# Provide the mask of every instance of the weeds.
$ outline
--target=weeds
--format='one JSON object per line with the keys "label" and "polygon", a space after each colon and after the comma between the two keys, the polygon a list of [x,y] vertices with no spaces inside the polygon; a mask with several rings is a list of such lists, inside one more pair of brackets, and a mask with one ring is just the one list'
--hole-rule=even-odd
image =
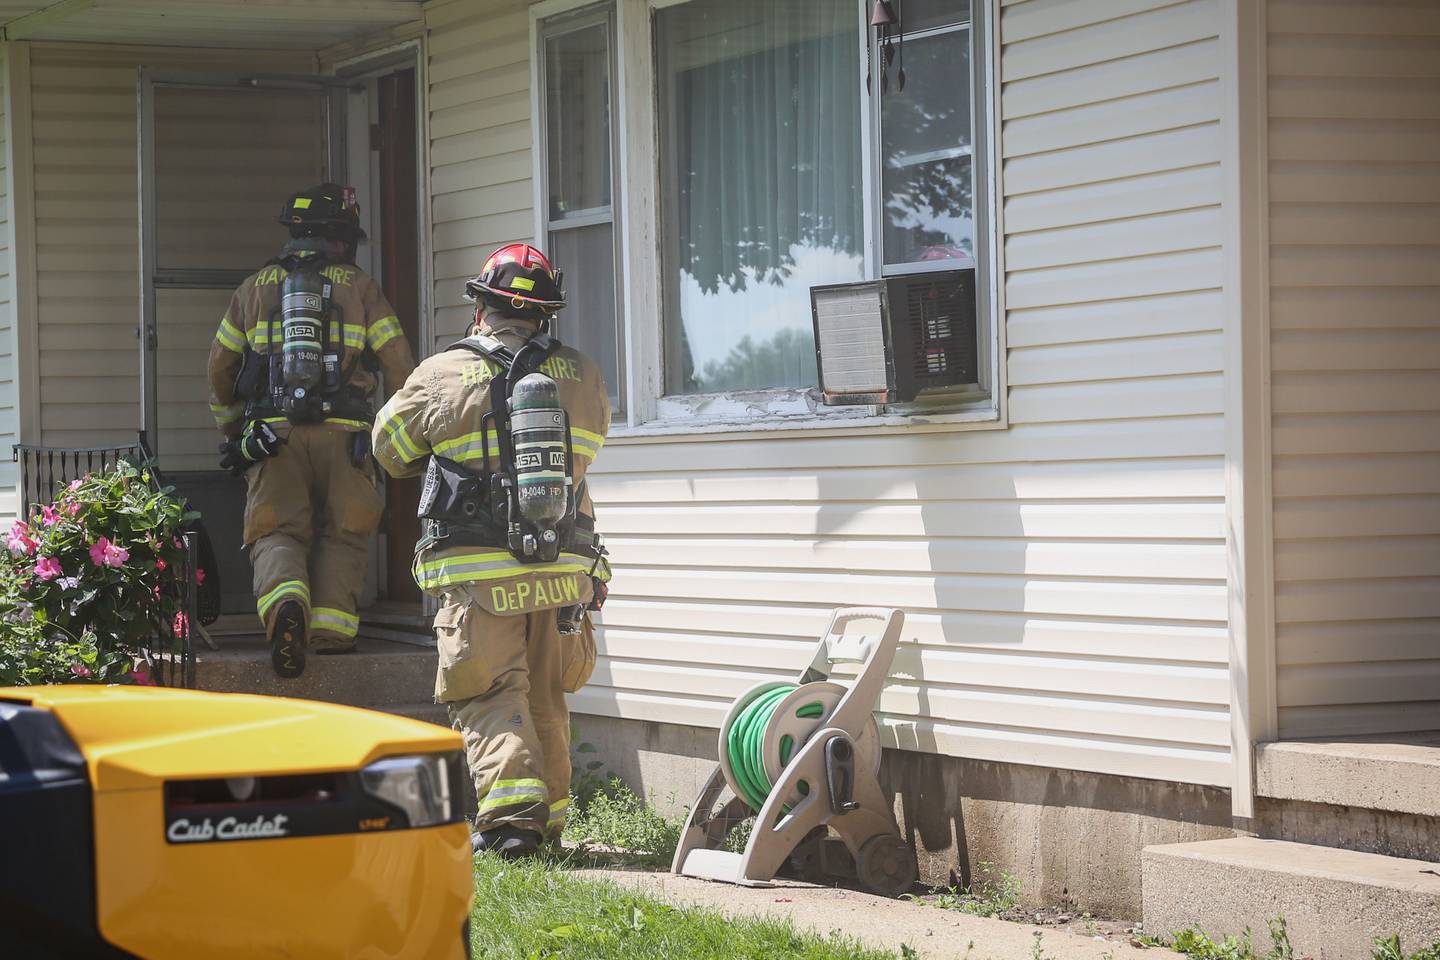
{"label": "weeds", "polygon": [[907,893],[903,898],[915,902],[986,918],[996,917],[1016,907],[1019,903],[1020,887],[1019,881],[1007,871],[1000,871],[997,877],[993,862],[980,861],[977,868],[977,875],[968,887],[963,889],[957,886],[932,890],[933,900]]}
{"label": "weeds", "polygon": [[1254,952],[1250,931],[1246,929],[1239,938],[1229,934],[1221,941],[1215,941],[1203,931],[1195,927],[1175,932],[1171,948],[1175,951],[1186,955],[1194,960],[1258,960]]}
{"label": "weeds", "polygon": [[1440,941],[1437,941],[1413,954],[1408,955],[1404,952],[1398,935],[1392,935],[1387,938],[1376,938],[1373,943],[1372,952],[1372,960],[1440,960]]}
{"label": "weeds", "polygon": [[[605,765],[596,755],[598,751],[594,744],[589,742],[579,742],[574,748],[576,756],[572,757],[571,791],[574,806],[581,807],[588,805],[591,798],[606,789],[608,780],[600,772]],[[578,739],[578,729],[572,720],[571,727],[572,744]]]}
{"label": "weeds", "polygon": [[667,818],[617,778],[592,793],[587,800],[577,799],[573,805],[575,809],[565,829],[565,838],[585,847],[596,846],[622,853],[627,860],[638,865],[653,866],[669,864],[677,847],[682,826],[679,820]]}
{"label": "weeds", "polygon": [[743,853],[747,846],[757,818],[752,816],[741,821],[730,828],[723,841],[722,848],[726,851],[734,853]]}
{"label": "weeds", "polygon": [[[1267,922],[1271,946],[1269,951],[1262,956],[1255,952],[1248,927],[1240,937],[1228,936],[1217,942],[1196,926],[1176,932],[1168,943],[1164,940],[1140,935],[1136,939],[1147,946],[1166,946],[1195,960],[1295,960],[1295,953],[1289,937],[1287,921],[1279,914]],[[1440,960],[1440,940],[1413,954],[1405,954],[1397,934],[1386,938],[1377,938],[1373,941],[1372,960]]]}
{"label": "weeds", "polygon": [[1217,942],[1197,926],[1176,932],[1169,946],[1175,951],[1197,960],[1294,960],[1294,952],[1289,937],[1287,923],[1283,916],[1278,915],[1266,922],[1271,943],[1270,950],[1262,956],[1256,953],[1249,927],[1238,937],[1229,935]]}
{"label": "weeds", "polygon": [[1272,947],[1269,957],[1273,960],[1294,960],[1294,951],[1289,939],[1287,923],[1283,916],[1277,915],[1271,919],[1267,923],[1272,943]]}
{"label": "weeds", "polygon": [[1043,933],[1040,931],[1034,931],[1034,939],[1031,950],[1031,960],[1055,960],[1054,957],[1046,954],[1043,949]]}

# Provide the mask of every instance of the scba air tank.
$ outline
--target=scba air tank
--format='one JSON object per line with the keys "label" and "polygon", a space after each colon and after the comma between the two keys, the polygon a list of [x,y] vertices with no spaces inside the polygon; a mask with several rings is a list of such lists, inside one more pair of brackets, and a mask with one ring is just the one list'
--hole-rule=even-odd
{"label": "scba air tank", "polygon": [[510,425],[514,452],[518,503],[522,517],[539,529],[543,553],[559,548],[554,527],[568,514],[569,490],[567,467],[567,420],[559,399],[559,388],[554,380],[542,373],[530,373],[514,385],[510,402]]}
{"label": "scba air tank", "polygon": [[281,303],[283,340],[282,372],[289,414],[300,413],[317,401],[323,374],[322,339],[327,281],[315,271],[300,269],[288,272],[283,282]]}

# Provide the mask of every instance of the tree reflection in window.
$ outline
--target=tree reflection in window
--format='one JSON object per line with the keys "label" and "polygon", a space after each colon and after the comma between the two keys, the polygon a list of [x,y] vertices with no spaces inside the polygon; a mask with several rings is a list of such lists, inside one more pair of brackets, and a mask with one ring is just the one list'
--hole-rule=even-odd
{"label": "tree reflection in window", "polygon": [[859,104],[855,91],[861,63],[855,39],[858,13],[852,0],[696,0],[657,12],[662,85],[662,212],[665,216],[667,392],[675,394],[814,385],[816,376],[809,306],[811,285],[862,279],[864,251]]}

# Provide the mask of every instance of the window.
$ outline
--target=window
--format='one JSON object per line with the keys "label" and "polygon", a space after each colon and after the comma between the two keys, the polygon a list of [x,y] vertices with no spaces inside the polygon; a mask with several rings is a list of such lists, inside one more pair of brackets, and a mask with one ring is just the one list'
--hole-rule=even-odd
{"label": "window", "polygon": [[[655,13],[663,266],[665,390],[670,395],[810,387],[817,381],[809,288],[885,275],[975,267],[975,238],[970,16],[968,0],[904,0],[905,42],[882,87],[879,49],[855,0],[688,0]],[[866,217],[864,183],[874,183],[875,209]],[[866,70],[875,74],[866,94]]]}
{"label": "window", "polygon": [[856,92],[861,69],[854,0],[694,0],[656,13],[666,392],[671,395],[811,386],[817,381],[809,300],[810,286],[864,278],[864,215],[861,182],[861,111]]}
{"label": "window", "polygon": [[[971,88],[972,55],[969,4],[964,0],[904,0],[905,38],[887,90],[877,80],[871,84],[873,109],[879,121],[880,212],[882,261],[885,274],[916,272],[917,268],[962,269],[975,266]],[[904,89],[899,88],[898,68],[906,72]],[[878,65],[878,50],[871,54]]]}
{"label": "window", "polygon": [[546,22],[541,41],[539,72],[543,84],[542,105],[545,132],[543,202],[549,254],[564,274],[570,303],[557,320],[557,336],[596,359],[605,377],[614,411],[623,411],[624,351],[621,334],[614,208],[614,143],[611,106],[614,101],[613,19],[608,11]]}
{"label": "window", "polygon": [[[988,262],[995,252],[986,232],[993,198],[986,173],[990,90],[986,42],[972,16],[973,0],[894,0],[905,32],[882,88],[882,52],[869,27],[869,0],[619,0],[620,44],[611,11],[570,13],[585,0],[541,0],[531,8],[538,32],[545,137],[543,213],[552,248],[577,291],[619,290],[601,306],[578,296],[567,320],[585,327],[570,338],[597,355],[618,384],[626,366],[625,343],[635,352],[629,423],[663,430],[775,416],[794,419],[882,417],[891,424],[912,413],[998,421],[997,365]],[[967,384],[956,380],[922,390],[914,406],[820,408],[811,288],[938,272],[974,271],[913,281],[925,289],[966,287],[965,304],[978,300]],[[627,238],[625,290],[613,265],[621,232]],[[612,185],[621,182],[617,127],[626,131],[625,197]],[[615,304],[624,299],[636,305],[623,341]],[[626,91],[616,87],[615,47],[622,48]],[[615,206],[627,213],[618,230]]]}

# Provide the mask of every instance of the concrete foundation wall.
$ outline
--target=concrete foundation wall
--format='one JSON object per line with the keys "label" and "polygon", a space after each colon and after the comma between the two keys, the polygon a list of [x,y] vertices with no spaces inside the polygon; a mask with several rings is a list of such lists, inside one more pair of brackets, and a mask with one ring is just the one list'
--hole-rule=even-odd
{"label": "concrete foundation wall", "polygon": [[[904,833],[919,853],[922,881],[933,884],[966,883],[982,860],[1016,876],[1028,904],[1069,903],[1082,910],[1119,919],[1139,919],[1141,908],[1141,851],[1145,846],[1232,836],[1229,793],[1217,788],[1004,763],[986,762],[899,750],[886,750],[882,768],[882,784],[896,795],[896,810]],[[589,743],[596,749],[577,758],[602,760],[601,774],[613,773],[665,811],[683,814],[709,775],[717,755],[716,733],[710,729],[576,714],[576,744]]]}

